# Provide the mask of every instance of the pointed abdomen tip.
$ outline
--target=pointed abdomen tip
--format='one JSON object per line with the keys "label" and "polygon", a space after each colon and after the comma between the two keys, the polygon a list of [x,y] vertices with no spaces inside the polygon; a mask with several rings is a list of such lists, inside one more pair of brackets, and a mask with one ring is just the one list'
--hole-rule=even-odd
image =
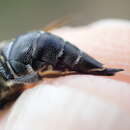
{"label": "pointed abdomen tip", "polygon": [[105,75],[113,75],[118,72],[123,71],[124,71],[124,69],[120,69],[112,68],[107,68],[103,71],[107,74]]}
{"label": "pointed abdomen tip", "polygon": [[117,72],[124,71],[124,69],[120,69],[110,68],[105,69],[109,72]]}

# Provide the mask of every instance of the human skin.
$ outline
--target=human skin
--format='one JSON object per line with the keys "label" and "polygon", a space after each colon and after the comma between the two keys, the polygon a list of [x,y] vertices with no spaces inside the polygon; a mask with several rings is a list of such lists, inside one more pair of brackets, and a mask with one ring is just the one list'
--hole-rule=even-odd
{"label": "human skin", "polygon": [[81,49],[97,59],[102,62],[105,66],[117,68],[121,68],[125,69],[125,71],[118,73],[114,76],[103,76],[81,75],[75,75],[65,76],[57,78],[51,79],[45,79],[33,88],[26,90],[17,100],[14,104],[6,108],[0,112],[0,130],[61,130],[99,130],[129,130],[130,128],[130,66],[130,24],[128,21],[118,20],[105,20],[86,26],[72,28],[70,27],[65,27],[51,32],[58,35],[71,42],[77,46]]}

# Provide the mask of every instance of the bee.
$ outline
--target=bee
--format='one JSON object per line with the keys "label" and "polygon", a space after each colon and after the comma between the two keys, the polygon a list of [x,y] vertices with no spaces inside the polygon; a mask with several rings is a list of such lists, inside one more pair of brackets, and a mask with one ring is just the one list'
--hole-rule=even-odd
{"label": "bee", "polygon": [[9,44],[1,44],[0,51],[0,107],[3,107],[4,105],[5,104],[11,100],[15,99],[23,90],[23,85],[26,84],[40,81],[49,72],[50,76],[52,73],[50,72],[59,72],[58,74],[68,71],[69,72],[76,72],[82,74],[104,75],[114,75],[116,72],[123,71],[123,69],[107,68],[104,67],[103,64],[98,61],[89,55],[78,48],[68,41],[66,41],[60,37],[48,32],[45,32],[41,30],[37,31],[26,33],[17,37],[13,40],[8,43]]}

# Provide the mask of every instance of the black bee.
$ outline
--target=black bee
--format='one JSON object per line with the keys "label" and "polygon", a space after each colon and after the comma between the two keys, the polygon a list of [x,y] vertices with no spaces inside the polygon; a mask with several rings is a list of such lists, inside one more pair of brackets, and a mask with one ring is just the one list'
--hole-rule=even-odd
{"label": "black bee", "polygon": [[[21,91],[21,89],[22,84],[30,83],[39,81],[43,76],[44,78],[44,72],[48,71],[48,68],[50,71],[50,69],[57,72],[65,72],[66,70],[71,71],[77,72],[83,74],[105,75],[113,75],[117,72],[124,70],[122,69],[112,69],[103,67],[103,65],[99,62],[87,54],[82,51],[78,48],[69,42],[64,40],[61,38],[57,36],[47,32],[40,31],[36,31],[34,32],[30,32],[19,36],[15,39],[11,41],[11,42],[0,49],[0,102],[1,106],[7,102],[12,98],[10,97],[16,97]],[[39,72],[43,73],[42,77]],[[21,84],[21,85],[17,85],[17,84]]]}

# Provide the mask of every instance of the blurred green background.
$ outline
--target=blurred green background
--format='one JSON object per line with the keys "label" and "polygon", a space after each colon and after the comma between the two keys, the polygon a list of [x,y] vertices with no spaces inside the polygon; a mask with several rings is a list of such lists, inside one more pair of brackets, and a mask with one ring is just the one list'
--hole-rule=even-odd
{"label": "blurred green background", "polygon": [[39,29],[43,27],[48,23],[49,23],[53,20],[60,18],[64,16],[70,15],[74,18],[72,26],[73,25],[81,25],[90,23],[100,19],[110,18],[129,19],[130,17],[130,0],[0,0],[0,40],[6,40],[16,36],[17,35],[27,31],[32,30]]}

